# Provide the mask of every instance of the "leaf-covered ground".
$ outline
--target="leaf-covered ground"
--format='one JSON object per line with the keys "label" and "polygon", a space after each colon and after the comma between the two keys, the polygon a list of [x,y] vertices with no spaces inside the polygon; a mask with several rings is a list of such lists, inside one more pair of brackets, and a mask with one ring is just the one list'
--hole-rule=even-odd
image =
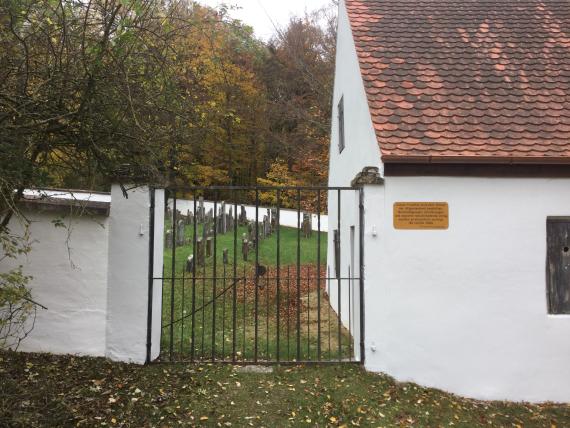
{"label": "leaf-covered ground", "polygon": [[100,359],[12,353],[0,353],[0,427],[64,426],[159,427],[184,426],[249,426],[264,427],[302,426],[445,427],[470,427],[485,426],[508,427],[570,427],[570,405],[532,405],[478,402],[409,384],[398,384],[388,377],[367,373],[357,366],[289,367],[277,368],[270,374],[241,373],[233,366],[202,366],[157,364],[145,367],[113,363]]}

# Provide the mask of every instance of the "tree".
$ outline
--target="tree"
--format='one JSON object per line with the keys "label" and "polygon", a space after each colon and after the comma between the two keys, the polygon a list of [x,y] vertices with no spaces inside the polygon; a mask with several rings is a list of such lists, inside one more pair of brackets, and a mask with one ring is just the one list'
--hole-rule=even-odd
{"label": "tree", "polygon": [[290,170],[302,182],[308,184],[325,184],[327,179],[328,161],[328,151],[335,57],[336,33],[336,19],[331,6],[303,16],[292,18],[285,29],[279,30],[268,46],[272,55],[265,65],[263,74],[268,88],[270,103],[270,130],[273,143],[269,149],[270,157],[280,157],[286,160]]}
{"label": "tree", "polygon": [[[161,2],[153,0],[91,0],[84,2],[69,0],[4,0],[0,6],[0,222],[1,261],[28,251],[26,220],[19,211],[18,204],[26,188],[70,184],[92,189],[103,186],[112,177],[120,177],[131,182],[160,180],[165,157],[164,144],[172,135],[173,125],[182,114],[176,109],[183,104],[172,82],[172,41],[184,27],[177,19],[174,8],[164,7]],[[7,325],[4,321],[23,320],[31,311],[29,304],[34,304],[26,290],[27,278],[18,267],[0,276],[0,290],[1,330]],[[21,223],[24,233],[19,235],[12,231],[15,218]]]}

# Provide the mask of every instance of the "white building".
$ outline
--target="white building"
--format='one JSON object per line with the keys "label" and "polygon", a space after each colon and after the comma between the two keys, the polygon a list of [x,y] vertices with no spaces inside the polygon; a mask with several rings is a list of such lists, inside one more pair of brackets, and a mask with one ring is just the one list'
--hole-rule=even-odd
{"label": "white building", "polygon": [[[539,401],[570,401],[570,32],[570,8],[567,2],[410,1],[340,0],[340,9],[330,165],[330,186],[347,186],[364,167],[376,167],[379,173],[364,185],[365,365],[368,370],[388,373],[401,381],[411,381],[476,398]],[[358,225],[358,200],[342,202],[341,236],[350,236]],[[357,238],[343,239],[340,255],[342,276],[358,242]],[[336,222],[336,200],[329,196],[329,219],[332,230]],[[329,270],[335,272],[334,247],[329,243]]]}

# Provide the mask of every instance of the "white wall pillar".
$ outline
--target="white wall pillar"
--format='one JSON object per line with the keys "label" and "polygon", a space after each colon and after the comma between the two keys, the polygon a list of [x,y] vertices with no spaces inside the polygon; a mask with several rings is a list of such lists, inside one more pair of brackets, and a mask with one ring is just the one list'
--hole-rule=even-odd
{"label": "white wall pillar", "polygon": [[[151,193],[146,186],[128,191],[128,198],[125,198],[119,185],[113,185],[110,217],[109,244],[109,255],[107,303],[106,356],[112,360],[139,363],[145,363],[147,351],[147,339],[149,284],[150,197]],[[155,217],[156,223],[154,245],[154,276],[162,276],[162,233],[163,215],[164,192],[158,189],[155,193]],[[155,282],[153,291],[152,350],[153,359],[158,356],[160,337],[161,282]]]}
{"label": "white wall pillar", "polygon": [[[165,192],[161,189],[155,190],[154,213],[154,255],[153,278],[160,278],[163,276],[164,244],[164,220]],[[152,346],[151,355],[151,360],[158,358],[160,353],[160,346],[162,322],[161,323],[162,311],[162,279],[155,279],[153,282],[152,328],[151,341]]]}

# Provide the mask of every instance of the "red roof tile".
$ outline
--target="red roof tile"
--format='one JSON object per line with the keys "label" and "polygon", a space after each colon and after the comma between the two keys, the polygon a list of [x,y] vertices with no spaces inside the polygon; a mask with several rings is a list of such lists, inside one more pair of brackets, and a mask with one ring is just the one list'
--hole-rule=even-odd
{"label": "red roof tile", "polygon": [[345,0],[348,12],[372,118],[384,162],[570,163],[570,1],[510,0]]}

